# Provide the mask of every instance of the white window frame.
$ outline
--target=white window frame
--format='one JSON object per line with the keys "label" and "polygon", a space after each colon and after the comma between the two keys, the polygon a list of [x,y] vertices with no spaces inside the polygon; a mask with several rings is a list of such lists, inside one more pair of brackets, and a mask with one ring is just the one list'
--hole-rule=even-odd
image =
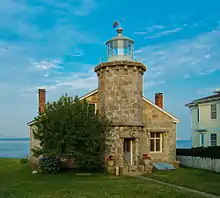
{"label": "white window frame", "polygon": [[[152,132],[150,134],[150,153],[162,153],[163,149],[162,147],[163,143],[162,145],[163,137],[161,132]],[[159,139],[160,139],[160,151],[156,151],[156,140]],[[154,140],[154,151],[151,151],[151,140]],[[156,137],[156,133],[157,135],[159,133],[160,135],[160,137]],[[155,137],[151,137],[151,134],[154,134]]]}
{"label": "white window frame", "polygon": [[211,135],[215,135],[216,139],[215,137],[215,145],[214,146],[217,146],[217,133],[211,133],[210,136],[210,146],[213,146],[212,143],[213,141],[211,137],[213,136]]}
{"label": "white window frame", "polygon": [[[216,120],[217,118],[217,104],[210,104],[210,119],[212,120]],[[212,112],[212,105],[215,105],[215,112]],[[215,115],[215,118],[212,118],[212,113],[215,113],[216,117]]]}
{"label": "white window frame", "polygon": [[[200,146],[203,147],[205,146],[205,134],[204,133],[200,133]],[[203,141],[204,141],[202,145],[202,135],[203,137]]]}
{"label": "white window frame", "polygon": [[97,112],[97,104],[95,103],[88,103],[88,105],[95,105],[95,115]]}

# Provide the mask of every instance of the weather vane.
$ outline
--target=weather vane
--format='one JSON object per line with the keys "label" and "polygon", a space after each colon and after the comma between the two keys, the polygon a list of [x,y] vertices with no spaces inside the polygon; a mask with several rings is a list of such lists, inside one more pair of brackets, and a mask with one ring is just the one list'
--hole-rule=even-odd
{"label": "weather vane", "polygon": [[121,25],[124,20],[125,19],[122,19],[118,21],[114,21],[113,24],[113,28],[117,27],[118,26],[120,28],[122,28]]}

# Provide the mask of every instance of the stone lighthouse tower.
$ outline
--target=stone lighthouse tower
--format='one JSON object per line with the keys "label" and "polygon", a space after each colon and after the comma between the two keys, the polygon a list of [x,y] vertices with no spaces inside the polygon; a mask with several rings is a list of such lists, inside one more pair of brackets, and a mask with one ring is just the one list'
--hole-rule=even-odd
{"label": "stone lighthouse tower", "polygon": [[99,113],[104,115],[112,121],[112,128],[109,135],[112,141],[110,148],[110,152],[115,158],[117,166],[122,166],[125,162],[131,165],[137,163],[139,134],[143,130],[142,109],[142,102],[143,98],[142,87],[142,83],[143,75],[146,70],[145,64],[134,60],[134,41],[131,39],[122,35],[123,30],[120,26],[117,30],[118,35],[106,42],[107,50],[107,61],[101,63],[94,68],[98,76],[98,96],[99,100],[98,105]]}

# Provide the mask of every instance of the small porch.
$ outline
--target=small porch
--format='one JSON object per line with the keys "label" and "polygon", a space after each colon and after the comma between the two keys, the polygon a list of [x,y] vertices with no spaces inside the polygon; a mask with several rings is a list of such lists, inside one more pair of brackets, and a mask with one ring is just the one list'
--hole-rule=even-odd
{"label": "small porch", "polygon": [[[121,137],[118,141],[117,147],[115,147],[115,153],[112,153],[114,164],[110,169],[109,167],[110,172],[114,172],[114,171],[117,166],[120,170],[120,174],[123,175],[140,175],[146,173],[151,173],[153,169],[153,167],[156,167],[155,164],[162,163],[168,163],[173,166],[173,163],[170,163],[166,160],[161,158],[164,157],[165,153],[161,152],[157,153],[150,153],[150,143],[150,138],[143,141],[138,137]],[[156,146],[158,144],[155,144],[155,148]],[[149,157],[150,154],[150,159]]]}
{"label": "small porch", "polygon": [[116,166],[120,168],[120,174],[125,175],[140,175],[140,174],[152,172],[152,168],[151,163],[150,165],[151,160],[143,160],[143,156],[139,153],[139,138],[135,137],[122,137],[124,138],[120,138],[120,143],[117,148],[117,154],[115,155],[113,155],[114,161],[114,167],[110,168],[113,172],[113,168],[114,170]]}
{"label": "small porch", "polygon": [[139,175],[144,173],[151,172],[152,168],[150,164],[150,160],[148,164],[145,164],[144,160],[138,155],[139,139],[137,138],[123,138],[123,153],[122,157],[123,159],[123,163],[122,174],[125,175]]}

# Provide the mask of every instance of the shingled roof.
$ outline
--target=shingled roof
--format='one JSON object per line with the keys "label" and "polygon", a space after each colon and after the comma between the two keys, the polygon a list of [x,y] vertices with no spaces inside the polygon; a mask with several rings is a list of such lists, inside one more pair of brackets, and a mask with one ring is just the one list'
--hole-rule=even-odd
{"label": "shingled roof", "polygon": [[218,100],[220,100],[220,92],[217,92],[216,94],[209,96],[201,98],[194,100],[190,103],[189,103],[184,106],[190,107],[197,106],[200,102],[200,104],[203,103],[210,102]]}

